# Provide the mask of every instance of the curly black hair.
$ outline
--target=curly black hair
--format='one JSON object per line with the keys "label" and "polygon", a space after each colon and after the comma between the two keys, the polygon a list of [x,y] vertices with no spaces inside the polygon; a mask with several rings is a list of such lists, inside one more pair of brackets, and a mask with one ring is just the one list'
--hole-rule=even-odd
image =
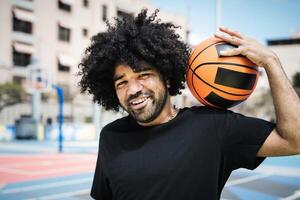
{"label": "curly black hair", "polygon": [[85,50],[85,54],[79,66],[79,71],[78,75],[82,77],[79,83],[82,93],[87,92],[93,95],[93,100],[101,105],[107,110],[113,110],[118,111],[120,107],[113,81],[113,75],[116,65],[121,64],[129,65],[134,71],[141,69],[141,61],[148,63],[153,67],[161,74],[165,81],[168,80],[170,85],[169,94],[173,96],[181,93],[180,90],[185,88],[185,73],[190,49],[187,44],[181,41],[179,35],[174,32],[178,27],[171,23],[162,23],[160,19],[156,19],[158,11],[157,9],[151,16],[147,16],[147,9],[143,9],[136,17],[128,16],[122,19],[115,19],[115,26],[107,22],[108,30],[92,37],[90,46]]}

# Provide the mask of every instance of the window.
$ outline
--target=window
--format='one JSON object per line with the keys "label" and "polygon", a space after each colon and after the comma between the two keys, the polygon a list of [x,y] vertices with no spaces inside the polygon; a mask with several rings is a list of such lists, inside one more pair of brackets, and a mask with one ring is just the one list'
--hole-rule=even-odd
{"label": "window", "polygon": [[13,64],[14,66],[18,66],[25,67],[31,63],[31,54],[17,51],[17,49],[16,51],[14,47],[13,50]]}
{"label": "window", "polygon": [[120,10],[118,10],[117,13],[117,18],[121,20],[126,17],[133,16],[132,14],[124,12]]}
{"label": "window", "polygon": [[64,65],[60,62],[58,60],[58,70],[62,72],[69,72],[70,70],[70,66]]}
{"label": "window", "polygon": [[18,66],[25,67],[31,63],[31,58],[35,51],[35,50],[34,46],[28,43],[21,42],[17,41],[14,41],[12,45],[13,63],[14,66]]}
{"label": "window", "polygon": [[70,37],[71,31],[69,28],[64,27],[60,25],[58,25],[58,37],[60,41],[70,42],[68,41],[70,41]]}
{"label": "window", "polygon": [[66,54],[62,54],[62,53],[58,55],[58,70],[62,72],[69,72],[71,68],[71,66],[74,66],[74,62],[73,58],[70,55]]}
{"label": "window", "polygon": [[88,7],[89,5],[89,1],[87,0],[83,0],[83,5],[84,7]]}
{"label": "window", "polygon": [[300,44],[300,38],[290,38],[288,39],[282,39],[268,40],[267,42],[268,46],[284,45],[299,44]]}
{"label": "window", "polygon": [[71,12],[71,5],[66,3],[66,2],[62,0],[58,0],[58,5],[59,9],[69,12]]}
{"label": "window", "polygon": [[32,23],[30,22],[24,21],[17,19],[14,15],[13,20],[13,31],[17,31],[26,33],[31,34],[32,34]]}
{"label": "window", "polygon": [[84,28],[82,30],[83,36],[88,37],[88,29]]}
{"label": "window", "polygon": [[32,21],[34,20],[34,16],[33,16],[32,12],[24,10],[18,8],[17,10],[16,7],[13,11],[13,31],[23,32],[25,33],[32,34],[33,30],[33,25]]}
{"label": "window", "polygon": [[102,5],[102,21],[106,21],[107,19],[107,6],[106,5]]}

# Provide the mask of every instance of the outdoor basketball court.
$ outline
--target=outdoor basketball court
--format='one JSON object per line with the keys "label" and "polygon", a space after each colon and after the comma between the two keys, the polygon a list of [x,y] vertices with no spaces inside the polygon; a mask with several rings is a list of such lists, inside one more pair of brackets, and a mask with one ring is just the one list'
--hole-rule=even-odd
{"label": "outdoor basketball court", "polygon": [[[93,174],[96,161],[96,146],[87,150],[89,147],[74,146],[66,148],[66,153],[61,154],[55,153],[54,147],[50,145],[46,146],[45,143],[37,144],[32,143],[27,145],[7,144],[0,143],[0,200],[7,200],[28,199],[26,200],[42,199],[77,200],[90,199],[89,194],[92,182]],[[275,158],[267,159],[256,171],[240,170],[234,172],[227,184],[223,193],[222,200],[272,200],[276,199],[289,200],[300,200],[300,156],[294,157]],[[82,151],[86,153],[79,153],[74,150]],[[41,152],[37,149],[45,149]]]}

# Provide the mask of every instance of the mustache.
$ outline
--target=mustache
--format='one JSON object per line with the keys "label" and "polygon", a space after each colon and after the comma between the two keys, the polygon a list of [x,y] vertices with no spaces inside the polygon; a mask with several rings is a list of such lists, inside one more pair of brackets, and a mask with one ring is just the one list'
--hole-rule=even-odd
{"label": "mustache", "polygon": [[134,94],[129,96],[127,100],[127,104],[130,104],[130,101],[141,96],[152,96],[152,94],[153,93],[149,92],[138,91],[138,92]]}

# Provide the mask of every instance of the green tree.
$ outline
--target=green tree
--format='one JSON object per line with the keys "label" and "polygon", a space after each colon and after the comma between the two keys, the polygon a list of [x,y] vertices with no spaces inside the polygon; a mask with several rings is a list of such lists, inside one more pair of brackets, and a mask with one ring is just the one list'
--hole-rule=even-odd
{"label": "green tree", "polygon": [[7,82],[8,83],[0,84],[0,111],[5,107],[9,105],[12,105],[21,102],[22,98],[22,95],[23,91],[22,87],[18,84]]}

